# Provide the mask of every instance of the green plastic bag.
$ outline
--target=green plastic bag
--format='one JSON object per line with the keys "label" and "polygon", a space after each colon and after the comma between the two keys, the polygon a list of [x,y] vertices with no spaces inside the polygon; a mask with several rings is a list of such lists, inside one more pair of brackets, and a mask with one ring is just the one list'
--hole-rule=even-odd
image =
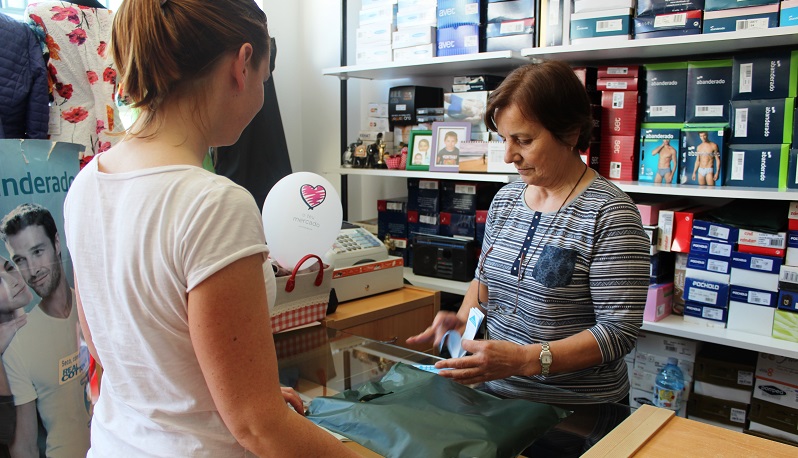
{"label": "green plastic bag", "polygon": [[310,405],[308,418],[315,423],[344,436],[386,457],[515,457],[572,412],[548,405],[519,399],[502,399],[398,362],[379,382],[369,382],[353,390],[347,390],[335,396],[315,398]]}

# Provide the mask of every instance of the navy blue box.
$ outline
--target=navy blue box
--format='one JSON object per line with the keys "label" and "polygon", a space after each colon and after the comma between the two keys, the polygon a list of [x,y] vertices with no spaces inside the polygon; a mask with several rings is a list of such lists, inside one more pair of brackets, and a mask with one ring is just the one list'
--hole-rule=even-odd
{"label": "navy blue box", "polygon": [[756,6],[779,4],[780,0],[705,0],[704,11],[713,11],[729,9],[735,9]]}
{"label": "navy blue box", "polygon": [[477,210],[485,210],[489,209],[492,199],[501,187],[501,183],[481,182],[461,182],[446,180],[441,182],[440,195],[440,211],[443,212],[467,214],[474,215]]}
{"label": "navy blue box", "polygon": [[691,29],[673,29],[671,30],[666,30],[644,33],[636,34],[633,39],[637,40],[654,38],[671,37],[675,36],[694,35],[701,34],[701,30]]}
{"label": "navy blue box", "polygon": [[788,189],[798,189],[798,148],[794,148],[789,151],[788,170],[786,180],[786,185]]}
{"label": "navy blue box", "polygon": [[693,302],[686,302],[684,308],[684,315],[688,315],[713,321],[727,323],[728,313],[727,308],[720,308]]}
{"label": "navy blue box", "polygon": [[666,13],[696,10],[704,10],[704,0],[637,0],[637,6],[636,10],[637,16],[648,16]]}
{"label": "navy blue box", "polygon": [[761,255],[739,252],[734,252],[731,259],[733,268],[743,269],[760,272],[779,274],[783,259],[779,257]]}
{"label": "navy blue box", "polygon": [[482,23],[484,15],[482,13],[484,10],[481,0],[438,0],[437,5],[437,28],[455,27],[462,25],[478,25]]}
{"label": "navy blue box", "polygon": [[697,219],[693,221],[692,235],[700,237],[708,238],[730,243],[737,243],[739,232],[738,228],[720,223]]}
{"label": "navy blue box", "polygon": [[743,144],[734,144],[729,146],[726,173],[725,184],[731,186],[739,186],[769,188],[786,188],[787,174],[789,155],[789,145]]}
{"label": "navy blue box", "polygon": [[729,259],[734,248],[734,243],[729,243],[716,240],[699,237],[694,235],[691,240],[690,251],[691,254],[695,253],[696,254],[705,256],[710,255],[716,257]]}
{"label": "navy blue box", "polygon": [[726,275],[730,274],[731,268],[731,264],[729,258],[718,257],[705,255],[694,253],[689,253],[688,255],[687,268],[696,269],[705,271],[718,273]]}
{"label": "navy blue box", "polygon": [[755,53],[737,54],[733,55],[733,73],[732,100],[780,99],[798,96],[798,78],[794,73],[798,68],[798,50],[760,50]]}
{"label": "navy blue box", "polygon": [[476,234],[476,218],[475,214],[462,214],[458,213],[440,212],[440,228],[439,233],[444,236],[463,237],[474,239]]}
{"label": "navy blue box", "polygon": [[[707,11],[704,15],[704,22],[702,30],[704,34],[724,32],[731,32],[739,30],[746,30],[754,28],[773,28],[778,27],[779,21],[779,5],[772,5],[749,8],[738,8],[721,11]],[[768,25],[765,27],[760,27],[763,20]]]}
{"label": "navy blue box", "polygon": [[686,302],[709,305],[713,307],[720,307],[724,308],[728,307],[729,290],[730,285],[723,283],[706,280],[687,277],[685,280],[684,295]]}
{"label": "navy blue box", "polygon": [[791,144],[793,139],[793,117],[795,106],[795,99],[791,98],[781,99],[737,100],[731,102],[731,130],[730,143],[741,144]]}
{"label": "navy blue box", "polygon": [[439,213],[423,212],[408,210],[407,214],[408,228],[408,237],[412,238],[413,234],[416,233],[432,235],[438,235],[440,231],[439,220]]}
{"label": "navy blue box", "polygon": [[634,18],[634,31],[635,35],[665,30],[695,30],[698,34],[702,29],[702,11],[698,10],[693,10],[676,13],[660,14],[653,16],[639,16]]}
{"label": "navy blue box", "polygon": [[646,72],[646,89],[644,122],[675,122],[682,123],[685,119],[687,83],[687,62],[674,62],[672,63],[650,64],[644,65]]}
{"label": "navy blue box", "polygon": [[779,297],[775,292],[767,291],[751,288],[735,285],[731,285],[730,290],[730,301],[746,303],[774,308],[778,305]]}
{"label": "navy blue box", "polygon": [[402,198],[382,199],[377,201],[378,217],[378,238],[383,241],[386,235],[390,234],[392,238],[406,239],[408,234],[407,227],[407,197],[400,197]]}
{"label": "navy blue box", "polygon": [[479,53],[482,49],[482,31],[479,25],[461,25],[461,26],[442,28],[437,28],[437,56],[447,56]]}
{"label": "navy blue box", "polygon": [[440,207],[440,181],[435,179],[428,179],[408,178],[407,182],[408,192],[408,198],[407,211],[420,211],[438,214]]}
{"label": "navy blue box", "polygon": [[487,6],[486,22],[488,23],[522,19],[536,17],[536,0],[513,0],[511,1],[489,2]]}
{"label": "navy blue box", "polygon": [[798,312],[798,293],[790,291],[785,291],[783,290],[779,292],[778,299],[778,308],[781,310],[785,310],[794,312]]}
{"label": "navy blue box", "polygon": [[731,93],[732,77],[732,60],[728,59],[718,60],[689,62],[688,67],[686,112],[685,121],[689,123],[729,123],[728,107]]}

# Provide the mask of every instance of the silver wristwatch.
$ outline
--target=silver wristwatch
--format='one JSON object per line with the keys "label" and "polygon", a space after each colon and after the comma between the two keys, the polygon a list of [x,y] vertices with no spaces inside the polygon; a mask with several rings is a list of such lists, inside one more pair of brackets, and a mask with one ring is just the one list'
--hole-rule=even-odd
{"label": "silver wristwatch", "polygon": [[545,377],[549,375],[550,367],[553,361],[553,357],[550,350],[550,346],[548,342],[541,342],[542,347],[539,358],[541,365],[541,375]]}

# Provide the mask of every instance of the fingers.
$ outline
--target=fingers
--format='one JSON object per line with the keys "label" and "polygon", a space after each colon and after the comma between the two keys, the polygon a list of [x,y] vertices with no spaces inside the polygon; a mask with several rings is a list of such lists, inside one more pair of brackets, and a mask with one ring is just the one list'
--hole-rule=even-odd
{"label": "fingers", "polygon": [[415,336],[410,337],[405,341],[409,344],[427,343],[434,340],[434,347],[439,346],[440,341],[445,333],[449,330],[456,328],[459,323],[456,315],[452,312],[439,312],[433,321],[432,325],[423,332]]}
{"label": "fingers", "polygon": [[17,331],[27,324],[27,320],[28,314],[24,314],[17,317],[13,320],[15,323]]}
{"label": "fingers", "polygon": [[291,388],[281,387],[282,396],[286,403],[290,404],[290,405],[298,414],[304,415],[304,406],[301,399],[298,394]]}

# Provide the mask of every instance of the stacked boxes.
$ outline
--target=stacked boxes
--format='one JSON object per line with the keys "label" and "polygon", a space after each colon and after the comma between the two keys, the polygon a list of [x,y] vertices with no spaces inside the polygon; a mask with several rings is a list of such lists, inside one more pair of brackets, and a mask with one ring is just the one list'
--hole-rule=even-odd
{"label": "stacked boxes", "polygon": [[634,20],[634,29],[635,39],[657,38],[662,37],[700,34],[702,30],[702,19],[704,0],[639,0],[637,4],[637,14]]}
{"label": "stacked boxes", "polygon": [[758,354],[752,351],[740,349],[731,350],[727,347],[713,344],[705,344],[696,359],[693,392],[688,404],[688,418],[694,419],[737,431],[742,433],[746,425],[754,381],[754,375]]}
{"label": "stacked boxes", "polygon": [[436,42],[436,31],[437,19],[436,0],[397,0],[397,26],[392,38],[393,60],[397,62],[410,61],[416,61],[422,59],[435,57],[437,49]]}
{"label": "stacked boxes", "polygon": [[738,229],[732,227],[699,219],[694,221],[687,264],[684,295],[685,301],[684,322],[707,327],[725,327],[728,317],[728,308],[731,279],[733,246],[737,239]]}
{"label": "stacked boxes", "polygon": [[635,4],[634,0],[607,0],[603,1],[577,0],[573,2],[573,13],[570,19],[570,44],[576,44],[590,42],[607,42],[626,41],[632,39],[633,27],[632,23],[633,11]]}
{"label": "stacked boxes", "polygon": [[487,7],[485,36],[486,40],[485,50],[489,52],[494,51],[507,50],[520,51],[525,48],[530,48],[536,46],[537,27],[536,8],[537,0],[512,0],[508,1],[489,1]]}
{"label": "stacked boxes", "polygon": [[705,0],[705,7],[703,33],[731,32],[739,30],[762,29],[779,27],[779,0]]}
{"label": "stacked boxes", "polygon": [[470,182],[442,181],[441,185],[440,202],[440,235],[471,239],[476,239],[476,217],[477,211],[487,211],[494,196],[501,186],[497,183],[484,182]]}
{"label": "stacked boxes", "polygon": [[779,291],[778,308],[774,311],[772,331],[772,336],[777,339],[798,342],[798,202],[791,202],[789,209],[786,256],[784,264],[780,267],[779,282]]}
{"label": "stacked boxes", "polygon": [[748,429],[761,435],[786,441],[798,445],[798,360],[791,358],[763,353],[760,353],[756,365],[755,382],[749,417],[750,421]]}
{"label": "stacked boxes", "polygon": [[366,0],[361,3],[361,9],[359,13],[359,21],[356,33],[356,61],[357,65],[366,64],[380,64],[392,61],[392,35],[395,30],[396,22],[396,9],[392,1],[386,1]]}
{"label": "stacked boxes", "polygon": [[481,26],[484,15],[483,0],[438,0],[437,5],[437,56],[445,56],[471,54],[475,54],[483,51]]}
{"label": "stacked boxes", "polygon": [[[637,176],[637,149],[638,143],[636,137],[639,131],[640,121],[639,107],[640,95],[638,90],[608,90],[602,91],[601,102],[601,148],[599,164],[599,170],[602,175],[614,180],[635,180]],[[600,81],[606,79],[616,81],[621,78],[641,80],[642,76],[640,65],[612,67],[608,66],[598,67],[598,87],[608,87]]]}
{"label": "stacked boxes", "polygon": [[634,359],[634,367],[630,378],[632,387],[630,394],[630,406],[636,408],[644,404],[652,404],[654,381],[658,373],[665,365],[669,357],[676,357],[685,380],[685,390],[682,394],[682,404],[677,416],[686,417],[687,411],[687,402],[691,397],[693,375],[696,358],[702,343],[687,339],[641,331],[638,336]]}

